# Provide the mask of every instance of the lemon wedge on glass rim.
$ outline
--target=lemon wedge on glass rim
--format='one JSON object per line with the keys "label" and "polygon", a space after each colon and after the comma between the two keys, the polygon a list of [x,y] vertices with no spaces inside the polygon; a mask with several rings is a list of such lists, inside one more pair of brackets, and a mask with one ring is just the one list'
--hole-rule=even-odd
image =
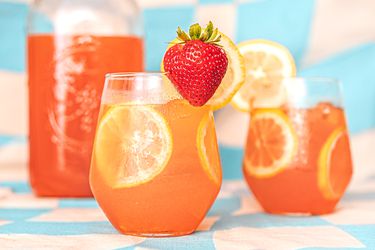
{"label": "lemon wedge on glass rim", "polygon": [[[217,110],[222,108],[230,102],[232,98],[241,87],[244,83],[245,79],[245,68],[244,59],[239,50],[232,40],[225,35],[219,31],[221,38],[218,44],[225,50],[228,60],[228,67],[223,79],[221,83],[214,94],[207,103],[213,110]],[[176,38],[169,43],[167,50],[175,44],[180,41]],[[163,61],[161,64],[161,71],[164,72]],[[167,84],[174,85],[168,80],[166,80]]]}

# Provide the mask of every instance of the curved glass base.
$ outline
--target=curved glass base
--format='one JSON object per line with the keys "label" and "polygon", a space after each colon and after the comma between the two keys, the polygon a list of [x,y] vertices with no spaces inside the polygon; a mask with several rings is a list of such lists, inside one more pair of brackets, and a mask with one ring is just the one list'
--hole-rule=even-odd
{"label": "curved glass base", "polygon": [[193,233],[195,231],[177,232],[131,232],[123,231],[119,230],[120,233],[127,235],[143,237],[153,237],[157,238],[166,237],[175,237],[188,235]]}

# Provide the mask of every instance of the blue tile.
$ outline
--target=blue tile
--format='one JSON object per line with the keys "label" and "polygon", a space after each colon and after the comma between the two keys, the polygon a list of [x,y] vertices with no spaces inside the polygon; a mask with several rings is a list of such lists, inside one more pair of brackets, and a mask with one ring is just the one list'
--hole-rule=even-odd
{"label": "blue tile", "polygon": [[220,230],[229,229],[237,227],[251,227],[255,228],[276,227],[286,227],[290,226],[297,227],[295,226],[302,227],[313,226],[330,225],[327,221],[315,216],[309,216],[303,217],[297,216],[271,215],[263,213],[258,213],[254,214],[235,216],[229,216],[223,217],[214,224],[212,228],[214,230]]}
{"label": "blue tile", "polygon": [[[173,250],[177,249],[181,250],[200,249],[210,250],[215,248],[212,238],[212,232],[196,232],[192,234],[187,236],[167,238],[148,238],[142,243],[137,245],[137,247],[143,247],[147,249],[154,249]],[[127,250],[130,248],[122,248]]]}
{"label": "blue tile", "polygon": [[0,183],[0,187],[4,187],[9,188],[15,193],[31,193],[31,189],[28,183],[23,181],[10,181],[4,182],[6,181],[1,181]]}
{"label": "blue tile", "polygon": [[32,234],[55,235],[73,235],[96,234],[116,234],[118,233],[112,226],[109,222],[59,222],[15,222],[17,223],[7,224],[1,227],[0,234]]}
{"label": "blue tile", "polygon": [[97,208],[99,207],[95,199],[91,198],[64,198],[59,200],[59,208]]}
{"label": "blue tile", "polygon": [[199,4],[203,5],[210,4],[215,4],[230,3],[234,3],[234,0],[199,0]]}
{"label": "blue tile", "polygon": [[222,165],[223,173],[223,178],[228,180],[229,179],[233,180],[234,179],[241,179],[243,178],[242,167],[243,155],[244,153],[242,148],[236,147],[232,147],[223,145],[219,145],[220,155]]}
{"label": "blue tile", "polygon": [[13,138],[14,137],[10,136],[1,135],[0,138],[0,146],[6,145],[10,143],[11,141],[12,143]]}
{"label": "blue tile", "polygon": [[228,215],[241,208],[241,201],[239,197],[231,197],[229,198],[225,198],[217,199],[213,205],[208,213],[209,216],[217,216]]}
{"label": "blue tile", "polygon": [[346,225],[344,226],[339,226],[339,228],[340,228],[348,233],[358,240],[362,242],[366,247],[366,249],[375,249],[375,225]]}
{"label": "blue tile", "polygon": [[143,14],[144,18],[145,31],[146,39],[145,43],[146,47],[146,69],[150,71],[159,71],[161,62],[162,59],[169,42],[175,38],[177,26],[181,26],[181,28],[187,29],[193,21],[195,10],[193,6],[178,6],[180,7],[156,8],[146,9]]}
{"label": "blue tile", "polygon": [[26,138],[23,136],[16,136],[0,134],[0,147],[8,144],[11,143],[17,142],[18,143],[26,143]]}
{"label": "blue tile", "polygon": [[136,250],[136,247],[138,247],[138,245],[134,245],[132,246],[122,247],[116,248],[113,250]]}
{"label": "blue tile", "polygon": [[300,75],[303,76],[313,76],[332,77],[340,79],[342,81],[344,89],[344,101],[350,129],[353,132],[360,132],[375,127],[375,111],[374,113],[375,104],[375,43],[359,46],[343,52],[324,61],[303,70]]}
{"label": "blue tile", "polygon": [[349,192],[351,193],[347,193],[343,196],[343,200],[350,201],[356,201],[371,200],[375,200],[375,192],[367,192],[363,193],[353,192]]}
{"label": "blue tile", "polygon": [[0,2],[0,39],[1,43],[0,50],[0,69],[4,70],[8,70],[18,72],[23,72],[25,69],[25,64],[24,60],[25,50],[26,26],[26,20],[28,11],[28,7],[26,4],[18,3],[4,2]]}
{"label": "blue tile", "polygon": [[315,0],[307,0],[303,1],[297,0],[264,0],[260,1],[252,1],[240,4],[238,8],[237,29],[236,36],[238,41],[242,41],[257,38],[273,40],[282,44],[289,48],[295,58],[298,65],[307,47],[309,38],[311,22],[315,4]]}
{"label": "blue tile", "polygon": [[35,12],[32,17],[34,17],[30,20],[33,22],[29,25],[32,25],[32,31],[39,33],[53,33],[54,31],[54,25],[53,20],[51,20],[49,16],[44,13],[40,12]]}
{"label": "blue tile", "polygon": [[29,219],[40,215],[46,213],[53,210],[49,209],[24,209],[12,208],[10,209],[0,209],[0,220],[11,221],[21,221]]}

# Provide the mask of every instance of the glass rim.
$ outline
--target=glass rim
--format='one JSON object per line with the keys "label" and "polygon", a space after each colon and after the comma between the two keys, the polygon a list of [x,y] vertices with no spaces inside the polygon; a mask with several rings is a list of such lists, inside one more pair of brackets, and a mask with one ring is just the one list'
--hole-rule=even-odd
{"label": "glass rim", "polygon": [[113,73],[107,73],[105,76],[105,82],[102,95],[102,102],[111,103],[117,103],[125,101],[136,101],[145,104],[154,104],[163,103],[175,99],[180,99],[182,98],[174,87],[168,85],[166,82],[168,78],[167,73],[163,72],[117,72]]}
{"label": "glass rim", "polygon": [[161,77],[166,76],[169,74],[166,72],[151,71],[149,72],[115,72],[107,73],[105,76],[106,79],[116,79],[118,80],[131,78],[138,77]]}
{"label": "glass rim", "polygon": [[332,77],[311,76],[305,76],[307,77],[302,76],[299,76],[295,77],[286,77],[281,81],[297,81],[312,82],[330,84],[340,84],[341,82],[338,78]]}

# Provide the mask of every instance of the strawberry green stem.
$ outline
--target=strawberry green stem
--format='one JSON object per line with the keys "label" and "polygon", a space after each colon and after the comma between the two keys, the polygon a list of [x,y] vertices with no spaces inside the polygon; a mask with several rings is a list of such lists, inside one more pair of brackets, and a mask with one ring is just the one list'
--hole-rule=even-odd
{"label": "strawberry green stem", "polygon": [[196,40],[201,40],[202,42],[214,44],[219,45],[218,43],[220,42],[221,36],[217,28],[214,28],[213,24],[210,20],[205,29],[202,30],[201,26],[197,23],[190,26],[189,30],[189,34],[188,34],[179,27],[178,26],[177,33],[177,37],[181,42],[182,43],[186,43],[187,41]]}

